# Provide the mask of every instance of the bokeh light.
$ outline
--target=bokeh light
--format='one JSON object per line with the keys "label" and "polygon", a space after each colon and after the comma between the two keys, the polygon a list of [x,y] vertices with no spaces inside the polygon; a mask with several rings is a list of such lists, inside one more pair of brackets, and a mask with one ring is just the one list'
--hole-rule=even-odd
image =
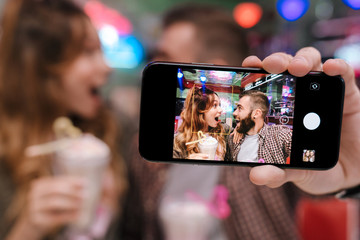
{"label": "bokeh light", "polygon": [[[130,35],[124,36],[119,36],[117,40],[114,44],[108,45],[110,44],[105,44],[108,40],[102,40],[102,46],[104,53],[106,59],[110,67],[115,68],[120,68],[133,69],[139,66],[144,56],[144,50],[140,42],[134,36]],[[100,35],[100,37],[102,36],[104,35]],[[102,30],[99,31],[102,32]]]}
{"label": "bokeh light", "polygon": [[221,105],[222,110],[227,113],[231,113],[235,110],[234,109],[231,103],[230,99],[221,97],[220,99]]}
{"label": "bokeh light", "polygon": [[115,10],[108,7],[96,0],[92,0],[85,3],[84,9],[98,31],[99,37],[101,42],[105,57],[109,66],[113,68],[120,68],[133,69],[139,66],[144,57],[144,49],[140,42],[132,35],[133,27],[130,21],[125,17]]}
{"label": "bokeh light", "polygon": [[333,3],[329,0],[320,0],[316,5],[315,10],[315,14],[318,19],[322,20],[326,20],[331,18],[333,14],[334,10],[334,8]]}
{"label": "bokeh light", "polygon": [[109,46],[113,46],[118,43],[119,39],[119,36],[117,31],[115,27],[111,25],[104,25],[99,31],[99,35],[101,42],[105,45]]}
{"label": "bokeh light", "polygon": [[351,8],[355,10],[359,10],[360,8],[360,0],[343,0],[344,3]]}
{"label": "bokeh light", "polygon": [[246,28],[250,28],[256,25],[260,20],[262,16],[262,9],[258,4],[250,2],[244,2],[246,3],[241,3],[237,5],[234,9],[233,14],[235,20],[241,27]]}
{"label": "bokeh light", "polygon": [[295,21],[302,17],[307,11],[311,3],[307,0],[278,0],[276,6],[279,13],[281,17],[288,21]]}
{"label": "bokeh light", "polygon": [[357,43],[346,44],[340,47],[335,51],[334,55],[336,58],[340,58],[343,59],[348,62],[350,66],[352,66],[355,71],[357,77],[359,77],[360,75],[360,57],[359,59],[360,53],[360,39],[359,37],[359,42]]}
{"label": "bokeh light", "polygon": [[86,3],[84,7],[84,10],[90,18],[92,22],[95,26],[97,29],[101,29],[104,25],[111,25],[115,27],[120,35],[126,35],[131,33],[133,29],[131,22],[117,11],[106,6],[102,3],[98,1],[94,0],[91,0]]}

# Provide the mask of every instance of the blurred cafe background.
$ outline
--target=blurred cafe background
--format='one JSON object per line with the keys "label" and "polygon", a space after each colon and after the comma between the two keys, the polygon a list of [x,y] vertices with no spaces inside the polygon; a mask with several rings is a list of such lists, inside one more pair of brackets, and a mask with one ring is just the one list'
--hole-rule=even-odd
{"label": "blurred cafe background", "polygon": [[[252,53],[262,58],[274,52],[279,51],[293,54],[300,48],[306,46],[314,46],[320,51],[324,59],[332,57],[345,59],[352,65],[356,72],[357,80],[360,76],[360,17],[360,0],[267,0],[249,1],[229,0],[225,1],[215,0],[192,0],[191,3],[203,3],[221,6],[231,12],[239,25],[246,29],[248,43]],[[176,5],[187,2],[183,0],[154,0],[150,1],[142,0],[75,0],[83,6],[97,28],[108,63],[114,70],[110,80],[104,92],[108,97],[113,94],[109,91],[117,86],[136,87],[140,87],[141,70],[150,59],[161,30],[161,16],[168,9]],[[4,1],[0,1],[0,12],[3,6]],[[133,91],[125,91],[130,96]],[[129,109],[130,114],[137,114]]]}
{"label": "blurred cafe background", "polygon": [[[245,29],[251,53],[262,58],[274,52],[285,52],[293,55],[301,48],[307,46],[313,46],[321,52],[324,61],[329,58],[339,58],[344,59],[355,69],[358,85],[360,81],[360,0],[261,0],[255,1],[225,0],[192,0],[191,3],[203,3],[221,6],[231,12],[239,25]],[[138,125],[140,94],[141,72],[143,68],[151,59],[158,38],[161,32],[161,18],[164,12],[173,6],[187,2],[182,0],[74,0],[81,4],[97,28],[107,62],[113,69],[109,82],[103,90],[104,97],[110,101],[123,119],[125,123],[132,126],[132,132],[136,131]],[[353,228],[352,236],[360,229],[359,224],[347,224],[347,220],[354,223],[351,219],[355,219],[351,212],[354,206],[345,202],[340,203],[332,201],[317,203],[302,202],[299,221],[301,230],[305,239],[329,239],[323,233],[336,234],[349,231],[349,226]],[[280,110],[292,114],[292,104],[286,109]],[[2,10],[5,0],[0,0],[0,11]],[[287,95],[292,87],[290,78]],[[325,222],[329,223],[326,225],[318,225]],[[308,232],[313,233],[305,238]],[[334,224],[330,225],[333,219]]]}
{"label": "blurred cafe background", "polygon": [[[215,0],[193,0],[192,3],[203,3],[221,6],[231,12],[240,26],[244,28],[247,34],[247,41],[250,47],[251,53],[263,58],[271,53],[281,51],[294,55],[299,48],[306,46],[312,46],[318,49],[325,60],[332,57],[344,59],[350,63],[356,71],[356,75],[359,83],[360,71],[360,0],[269,0],[249,1],[229,0],[225,1]],[[132,122],[138,118],[139,92],[141,77],[141,71],[145,64],[150,61],[158,38],[161,32],[161,18],[164,12],[172,7],[187,2],[183,0],[154,0],[150,1],[142,0],[75,0],[82,5],[96,26],[106,58],[113,71],[110,79],[103,91],[104,96],[112,102],[117,110],[121,112],[121,116]],[[0,1],[0,11],[2,7],[4,1]]]}
{"label": "blurred cafe background", "polygon": [[[191,3],[203,3],[221,6],[231,12],[240,26],[244,28],[247,34],[247,41],[250,47],[251,53],[263,58],[271,53],[279,51],[294,54],[302,47],[312,46],[318,49],[325,60],[332,57],[344,59],[350,63],[355,70],[358,81],[360,76],[360,0],[269,0],[249,1],[229,0],[225,1],[215,0],[192,0]],[[106,59],[113,70],[110,80],[103,90],[104,96],[112,101],[115,107],[131,119],[138,118],[139,91],[141,76],[141,71],[145,64],[150,61],[158,38],[161,32],[161,18],[164,12],[172,7],[187,2],[183,0],[154,0],[150,1],[142,0],[74,0],[81,4],[97,28]],[[4,1],[0,1],[0,12],[3,6]]]}
{"label": "blurred cafe background", "polygon": [[[321,52],[324,61],[329,58],[343,58],[354,67],[359,84],[360,72],[360,5],[360,0],[269,0],[249,1],[229,0],[225,1],[215,0],[193,0],[192,3],[200,3],[216,5],[228,10],[240,26],[244,28],[247,35],[247,41],[251,53],[263,58],[271,53],[280,51],[294,55],[298,49],[307,46],[313,46]],[[161,33],[161,22],[163,14],[169,9],[177,5],[187,2],[183,0],[154,0],[150,1],[142,0],[75,0],[83,5],[85,10],[92,20],[98,30],[105,56],[109,64],[114,69],[109,82],[103,90],[104,96],[113,104],[125,124],[128,123],[131,127],[125,128],[136,130],[139,111],[141,73],[142,69],[151,59],[158,39]],[[292,106],[282,106],[282,110],[287,112],[292,111]]]}

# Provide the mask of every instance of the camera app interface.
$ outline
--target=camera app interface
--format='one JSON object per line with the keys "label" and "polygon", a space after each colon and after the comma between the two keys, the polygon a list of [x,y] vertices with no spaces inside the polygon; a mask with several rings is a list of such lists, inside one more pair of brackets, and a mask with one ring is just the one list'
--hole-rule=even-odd
{"label": "camera app interface", "polygon": [[174,134],[173,159],[185,159],[219,161],[245,162],[254,163],[290,164],[290,158],[291,148],[296,80],[292,75],[225,71],[178,68],[177,73],[176,108],[174,119]]}

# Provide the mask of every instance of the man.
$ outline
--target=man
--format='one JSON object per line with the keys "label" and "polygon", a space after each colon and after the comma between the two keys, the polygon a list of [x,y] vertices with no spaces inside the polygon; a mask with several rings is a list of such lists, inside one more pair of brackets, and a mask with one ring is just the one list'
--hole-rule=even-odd
{"label": "man", "polygon": [[275,125],[269,126],[264,122],[269,109],[269,102],[267,96],[262,92],[254,90],[250,90],[240,94],[237,107],[233,114],[237,124],[236,131],[244,136],[239,143],[233,143],[233,135],[231,135],[228,142],[229,147],[225,161],[252,162],[259,162],[282,164],[286,164],[286,158],[290,157],[292,133],[288,127],[280,125]]}
{"label": "man", "polygon": [[[178,165],[150,163],[142,159],[135,147],[134,156],[129,163],[130,189],[129,200],[124,210],[123,239],[134,239],[159,240],[164,239],[165,228],[162,222],[160,211],[163,207],[166,196],[173,196],[177,199],[181,198],[188,189],[208,200],[212,198],[212,192],[218,184],[225,186],[229,193],[228,201],[232,212],[230,216],[224,220],[218,220],[212,225],[208,235],[210,239],[232,240],[239,239],[271,239],[282,240],[297,239],[298,235],[294,218],[294,207],[299,196],[299,191],[289,184],[277,189],[256,186],[249,181],[250,168],[240,167]],[[164,21],[164,28],[153,60],[188,62],[200,62],[240,66],[243,59],[248,54],[244,33],[228,13],[216,7],[188,5],[174,9],[166,14]],[[160,151],[162,146],[155,150]]]}

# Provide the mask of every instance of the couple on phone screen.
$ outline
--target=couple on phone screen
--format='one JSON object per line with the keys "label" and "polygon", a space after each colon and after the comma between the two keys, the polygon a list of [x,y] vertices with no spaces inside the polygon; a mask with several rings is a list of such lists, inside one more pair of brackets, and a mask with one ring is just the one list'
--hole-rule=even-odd
{"label": "couple on phone screen", "polygon": [[[178,130],[178,134],[175,137],[173,154],[174,158],[179,158],[248,162],[254,162],[284,164],[290,156],[292,132],[288,127],[280,125],[268,125],[264,122],[269,109],[269,101],[266,95],[260,91],[255,90],[245,91],[240,94],[239,101],[233,114],[236,121],[236,128],[232,130],[230,135],[230,126],[221,123],[219,119],[222,113],[221,104],[218,94],[204,86],[200,88],[196,87],[191,88],[187,95],[181,117],[183,121]],[[203,131],[206,135],[216,139],[218,143],[214,159],[212,159],[206,151],[201,151],[200,147],[207,140],[199,142],[199,138],[198,131]]]}

